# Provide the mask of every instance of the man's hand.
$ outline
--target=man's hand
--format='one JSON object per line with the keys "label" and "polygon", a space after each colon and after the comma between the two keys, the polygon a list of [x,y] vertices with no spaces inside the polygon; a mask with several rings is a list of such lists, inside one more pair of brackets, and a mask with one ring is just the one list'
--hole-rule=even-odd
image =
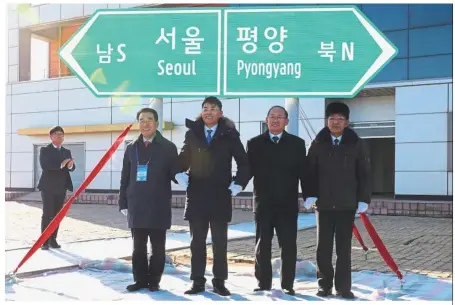
{"label": "man's hand", "polygon": [[128,210],[127,209],[123,209],[119,211],[126,216],[127,216],[128,212]]}
{"label": "man's hand", "polygon": [[74,163],[73,159],[70,159],[70,160],[67,164],[68,169],[72,169],[74,165]]}
{"label": "man's hand", "polygon": [[183,173],[180,173],[176,174],[175,179],[178,183],[179,184],[183,186],[188,187],[189,178],[187,174],[182,172]]}
{"label": "man's hand", "polygon": [[67,164],[72,160],[70,159],[66,159],[62,161],[61,165],[61,169],[65,167],[66,165],[67,167]]}
{"label": "man's hand", "polygon": [[360,202],[359,201],[358,206],[357,212],[360,213],[365,213],[368,209],[368,204],[364,202]]}
{"label": "man's hand", "polygon": [[242,191],[242,187],[236,184],[233,183],[235,182],[232,182],[229,188],[230,192],[231,190],[232,196],[235,196]]}
{"label": "man's hand", "polygon": [[309,197],[304,203],[304,207],[307,209],[311,209],[315,203],[316,203],[317,199],[316,197]]}

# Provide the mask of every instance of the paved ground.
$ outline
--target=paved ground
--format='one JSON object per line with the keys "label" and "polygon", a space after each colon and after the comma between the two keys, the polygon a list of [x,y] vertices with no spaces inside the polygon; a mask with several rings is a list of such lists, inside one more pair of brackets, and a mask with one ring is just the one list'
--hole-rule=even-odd
{"label": "paved ground", "polygon": [[[404,272],[412,272],[446,278],[452,278],[452,239],[452,219],[407,217],[393,216],[371,216],[371,220],[398,266]],[[87,240],[129,236],[125,218],[118,210],[117,206],[74,204],[60,226],[59,241],[65,243]],[[36,203],[5,202],[6,220],[6,250],[31,246],[39,236],[40,232],[41,204]],[[373,245],[360,220],[356,220],[357,225],[366,244],[371,250],[366,261],[359,243],[354,238],[352,262],[353,270],[375,270],[381,272],[388,272],[389,270],[376,250],[372,249]],[[254,238],[230,242],[228,246],[229,256],[232,260],[245,263],[252,263],[254,258]],[[315,261],[316,233],[314,229],[299,231],[298,238],[298,258]],[[182,219],[183,209],[174,209],[172,231],[188,230],[188,223]],[[239,223],[252,221],[251,211],[234,210],[234,222]],[[189,255],[188,249],[169,253],[174,257],[183,262],[188,261]],[[275,238],[273,244],[273,257],[279,257],[279,249]],[[211,257],[211,246],[208,246],[208,256]]]}
{"label": "paved ground", "polygon": [[[395,216],[373,216],[369,218],[391,255],[402,272],[411,272],[445,278],[452,278],[452,259],[453,255],[452,236],[452,219],[437,219]],[[365,243],[370,250],[367,261],[361,247],[355,238],[353,239],[352,264],[353,271],[366,270],[374,270],[380,272],[389,272],[389,269],[374,246],[360,219],[357,219],[356,224]],[[316,236],[316,229],[310,229],[298,232],[298,258],[315,262]],[[235,241],[228,243],[229,258],[233,261],[254,262],[254,239]],[[174,257],[184,262],[189,260],[189,249],[170,253]],[[272,257],[276,258],[280,256],[280,250],[275,236],[273,243]],[[208,257],[212,257],[212,248],[207,246]]]}
{"label": "paved ground", "polygon": [[[58,235],[59,242],[66,243],[89,240],[130,236],[130,232],[127,226],[126,217],[118,211],[118,206],[108,205],[73,204],[61,224]],[[6,250],[32,246],[39,237],[40,233],[42,208],[40,203],[20,203],[8,200],[5,204],[6,224],[6,233],[5,248]],[[188,222],[183,220],[183,209],[173,209],[172,225],[171,230],[176,232],[189,230],[188,226]],[[251,212],[247,212],[239,210],[234,210],[233,215],[233,223],[252,222]]]}

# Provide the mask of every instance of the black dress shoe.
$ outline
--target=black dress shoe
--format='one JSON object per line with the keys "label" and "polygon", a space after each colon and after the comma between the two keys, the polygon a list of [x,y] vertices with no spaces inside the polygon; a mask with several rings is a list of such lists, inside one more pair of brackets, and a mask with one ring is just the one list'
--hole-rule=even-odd
{"label": "black dress shoe", "polygon": [[62,247],[55,241],[56,242],[50,242],[50,244],[49,244],[51,248],[53,248],[57,249]]}
{"label": "black dress shoe", "polygon": [[49,250],[49,245],[45,244],[41,246],[41,249],[44,250]]}
{"label": "black dress shoe", "polygon": [[133,284],[127,286],[126,289],[131,292],[132,292],[136,291],[140,289],[147,288],[148,286],[148,284],[144,283],[137,282]]}
{"label": "black dress shoe", "polygon": [[286,294],[293,296],[295,295],[295,292],[293,288],[288,288],[290,289],[283,289]]}
{"label": "black dress shoe", "polygon": [[231,295],[230,291],[222,284],[223,285],[214,285],[213,288],[213,292],[219,295],[223,296],[227,296]]}
{"label": "black dress shoe", "polygon": [[317,296],[322,297],[326,297],[332,295],[332,290],[330,289],[325,289],[319,288],[317,293],[316,294]]}
{"label": "black dress shoe", "polygon": [[341,297],[345,299],[355,299],[355,298],[354,294],[350,291],[342,292],[338,292],[337,290],[336,295]]}
{"label": "black dress shoe", "polygon": [[190,289],[184,292],[184,294],[188,294],[191,295],[200,293],[205,291],[205,287],[203,286],[197,286],[193,285]]}
{"label": "black dress shoe", "polygon": [[258,287],[253,290],[254,292],[263,291],[270,291],[271,289],[270,288]]}
{"label": "black dress shoe", "polygon": [[149,286],[149,290],[153,292],[158,291],[160,290],[160,286],[157,284],[155,285],[151,285]]}

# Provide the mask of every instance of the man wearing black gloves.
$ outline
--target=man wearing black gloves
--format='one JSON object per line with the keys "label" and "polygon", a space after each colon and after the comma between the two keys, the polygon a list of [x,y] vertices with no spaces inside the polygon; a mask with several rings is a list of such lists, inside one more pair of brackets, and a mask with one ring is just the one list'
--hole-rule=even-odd
{"label": "man wearing black gloves", "polygon": [[[308,153],[308,175],[305,186],[305,207],[309,210],[315,203],[317,211],[317,260],[318,296],[327,296],[332,294],[333,280],[335,276],[335,289],[338,296],[352,300],[354,296],[351,290],[351,251],[352,233],[356,210],[361,213],[367,211],[371,198],[371,167],[369,155],[366,144],[353,130],[348,127],[350,109],[343,103],[335,102],[327,106],[326,112],[327,126],[320,131],[313,142]],[[336,245],[336,271],[335,275],[332,263],[333,241],[335,235]]]}

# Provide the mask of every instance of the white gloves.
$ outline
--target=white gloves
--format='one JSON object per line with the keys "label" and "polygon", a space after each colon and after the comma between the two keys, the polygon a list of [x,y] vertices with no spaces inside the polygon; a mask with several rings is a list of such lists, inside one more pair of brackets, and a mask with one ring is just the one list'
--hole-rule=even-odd
{"label": "white gloves", "polygon": [[119,211],[126,216],[127,216],[128,212],[128,210],[127,209],[123,209]]}
{"label": "white gloves", "polygon": [[183,172],[181,173],[176,174],[175,178],[179,184],[183,186],[188,187],[189,178],[187,174]]}
{"label": "white gloves", "polygon": [[363,213],[367,211],[368,209],[368,204],[364,202],[359,202],[358,205],[357,213]]}
{"label": "white gloves", "polygon": [[231,190],[232,196],[235,196],[242,191],[242,187],[236,184],[233,183],[235,182],[232,182],[229,188],[230,192]]}
{"label": "white gloves", "polygon": [[317,199],[316,197],[308,197],[306,201],[304,203],[304,207],[307,209],[311,209],[315,203],[316,203]]}

